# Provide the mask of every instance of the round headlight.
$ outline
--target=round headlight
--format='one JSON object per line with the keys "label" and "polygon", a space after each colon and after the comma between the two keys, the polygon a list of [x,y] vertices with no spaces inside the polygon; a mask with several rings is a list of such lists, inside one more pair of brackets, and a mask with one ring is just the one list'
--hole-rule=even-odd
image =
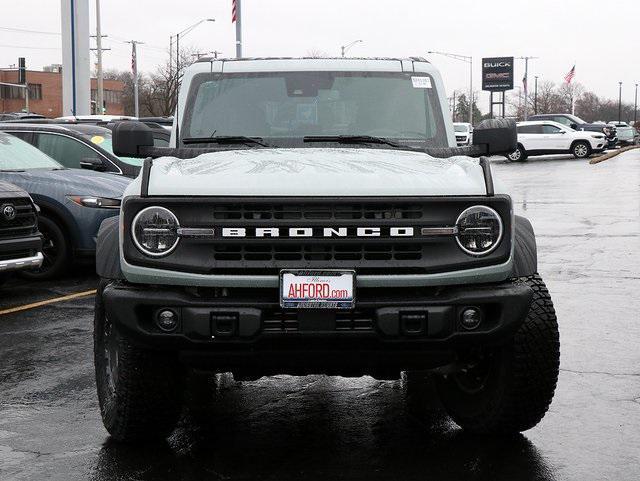
{"label": "round headlight", "polygon": [[149,256],[160,257],[168,254],[175,249],[179,240],[178,232],[179,224],[177,217],[168,209],[161,207],[153,206],[141,210],[135,217],[132,223],[132,236],[135,244],[141,252]]}
{"label": "round headlight", "polygon": [[503,226],[502,221],[498,213],[494,210],[485,206],[473,206],[463,211],[457,219],[456,224],[458,231],[456,239],[461,249],[469,255],[478,256],[486,255],[493,251],[499,244],[502,238],[503,232]]}

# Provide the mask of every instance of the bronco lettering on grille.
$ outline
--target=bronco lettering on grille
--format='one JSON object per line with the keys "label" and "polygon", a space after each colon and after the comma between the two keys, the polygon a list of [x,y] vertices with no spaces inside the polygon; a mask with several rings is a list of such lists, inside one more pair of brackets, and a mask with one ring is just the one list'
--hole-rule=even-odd
{"label": "bronco lettering on grille", "polygon": [[415,231],[414,227],[343,227],[336,228],[328,227],[288,227],[284,228],[276,227],[257,227],[253,228],[235,227],[230,228],[222,228],[220,236],[224,238],[244,238],[248,237],[252,238],[275,237],[295,238],[306,237],[354,237],[358,238],[367,237],[413,237]]}

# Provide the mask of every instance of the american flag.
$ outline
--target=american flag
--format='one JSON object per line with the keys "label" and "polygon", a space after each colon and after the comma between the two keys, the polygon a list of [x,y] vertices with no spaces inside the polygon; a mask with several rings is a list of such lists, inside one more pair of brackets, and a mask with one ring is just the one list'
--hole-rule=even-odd
{"label": "american flag", "polygon": [[132,44],[132,55],[131,64],[132,72],[135,74],[137,70],[137,56],[135,44]]}
{"label": "american flag", "polygon": [[564,79],[565,83],[570,84],[573,79],[575,75],[575,64],[566,76]]}
{"label": "american flag", "polygon": [[232,0],[232,23],[235,23],[237,19],[237,0]]}

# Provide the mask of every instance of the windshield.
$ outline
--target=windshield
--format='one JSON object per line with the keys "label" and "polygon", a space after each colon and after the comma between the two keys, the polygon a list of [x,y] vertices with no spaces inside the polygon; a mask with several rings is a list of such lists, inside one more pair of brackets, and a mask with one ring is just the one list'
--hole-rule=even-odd
{"label": "windshield", "polygon": [[64,167],[50,157],[28,143],[12,135],[0,132],[0,171],[39,169],[61,169]]}
{"label": "windshield", "polygon": [[460,132],[467,133],[469,129],[468,128],[466,125],[454,124],[454,128],[455,132]]}
{"label": "windshield", "polygon": [[[90,139],[92,143],[96,144],[110,153],[114,155],[112,143],[112,133],[101,133],[98,135],[85,135],[85,137]],[[121,160],[131,165],[137,166],[141,166],[144,160],[140,159],[127,157],[116,156]]]}
{"label": "windshield", "polygon": [[447,147],[447,139],[437,95],[432,78],[425,74],[362,72],[322,72],[239,73],[225,74],[201,74],[194,77],[190,90],[180,135],[181,139],[217,136],[243,136],[269,139],[269,145],[277,144],[278,139],[301,139],[306,136],[372,136],[420,142],[436,147]]}
{"label": "windshield", "polygon": [[567,118],[571,119],[572,122],[578,124],[586,124],[587,122],[580,118],[574,115],[567,115]]}

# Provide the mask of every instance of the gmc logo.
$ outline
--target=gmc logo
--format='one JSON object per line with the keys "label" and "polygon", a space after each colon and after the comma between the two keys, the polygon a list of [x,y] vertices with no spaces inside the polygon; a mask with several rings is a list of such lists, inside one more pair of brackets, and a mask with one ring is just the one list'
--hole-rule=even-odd
{"label": "gmc logo", "polygon": [[276,237],[293,238],[300,238],[321,237],[325,238],[340,237],[344,238],[351,237],[357,237],[361,238],[372,237],[414,237],[414,227],[339,227],[335,228],[331,227],[288,227],[284,228],[276,227],[257,227],[253,228],[235,227],[222,227],[220,236],[224,238],[272,238]]}

